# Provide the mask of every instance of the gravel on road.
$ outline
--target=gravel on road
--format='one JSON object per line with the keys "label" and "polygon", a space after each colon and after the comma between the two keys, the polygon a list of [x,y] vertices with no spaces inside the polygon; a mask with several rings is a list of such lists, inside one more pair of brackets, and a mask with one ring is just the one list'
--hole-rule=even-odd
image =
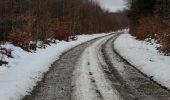
{"label": "gravel on road", "polygon": [[72,75],[74,68],[74,66],[77,60],[86,47],[87,47],[91,44],[98,39],[99,38],[92,40],[82,44],[64,53],[63,54],[60,58],[60,59],[53,63],[52,66],[48,72],[44,74],[44,79],[43,77],[42,81],[38,82],[38,84],[34,89],[32,93],[23,98],[23,100],[70,100],[71,96],[72,88],[71,83],[72,79]]}

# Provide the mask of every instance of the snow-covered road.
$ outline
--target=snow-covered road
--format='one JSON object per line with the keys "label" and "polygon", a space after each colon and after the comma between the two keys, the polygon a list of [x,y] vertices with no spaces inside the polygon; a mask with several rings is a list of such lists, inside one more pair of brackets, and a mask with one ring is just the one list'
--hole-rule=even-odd
{"label": "snow-covered road", "polygon": [[113,35],[100,39],[85,49],[77,63],[75,67],[75,70],[73,74],[73,81],[72,85],[75,87],[73,89],[72,100],[121,100],[121,99],[118,92],[117,91],[111,84],[111,83],[106,76],[102,68],[102,66],[107,66],[102,58],[101,52],[100,51],[102,44],[106,42],[109,38],[113,37]]}
{"label": "snow-covered road", "polygon": [[133,66],[131,65],[119,55],[117,53],[114,49],[114,42],[121,33],[119,32],[111,35],[106,36],[95,39],[77,46],[70,50],[65,53],[66,54],[61,55],[60,59],[55,62],[50,69],[48,73],[46,73],[43,79],[35,89],[30,96],[26,96],[23,100],[170,100],[170,93],[152,81]]}

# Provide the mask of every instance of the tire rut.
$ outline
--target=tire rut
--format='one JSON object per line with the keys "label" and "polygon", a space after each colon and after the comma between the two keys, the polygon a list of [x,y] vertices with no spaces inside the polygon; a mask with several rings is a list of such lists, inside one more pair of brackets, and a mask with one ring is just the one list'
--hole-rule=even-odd
{"label": "tire rut", "polygon": [[115,37],[109,40],[103,45],[102,50],[103,56],[105,60],[109,66],[109,68],[104,68],[107,75],[112,82],[113,86],[115,86],[118,91],[124,100],[170,100],[170,93],[166,90],[161,87],[156,83],[151,80],[138,70],[134,67],[130,65],[127,61],[122,58],[114,51],[114,47],[113,43],[116,38],[121,34],[119,33],[120,34],[115,34]]}

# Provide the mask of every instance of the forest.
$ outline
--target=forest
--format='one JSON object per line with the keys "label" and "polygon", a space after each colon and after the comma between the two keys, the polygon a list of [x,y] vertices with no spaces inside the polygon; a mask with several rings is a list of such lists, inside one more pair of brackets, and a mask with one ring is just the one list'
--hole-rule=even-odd
{"label": "forest", "polygon": [[65,40],[67,41],[69,36],[73,36],[81,34],[88,34],[106,32],[115,31],[113,30],[122,29],[128,27],[129,22],[128,21],[126,15],[127,11],[126,10],[117,12],[115,13],[110,12],[101,8],[98,3],[93,1],[94,0],[73,0],[75,1],[69,0],[25,0],[0,0],[0,39],[1,43],[5,43],[7,40],[17,46],[19,46],[26,50],[30,50],[30,41],[43,41],[44,43],[48,42],[53,39],[61,40]]}
{"label": "forest", "polygon": [[156,41],[161,44],[161,47],[157,48],[166,55],[170,55],[170,1],[168,0],[127,0],[126,2],[129,9],[128,16],[130,20],[130,33],[134,36],[135,36],[139,39],[143,40],[147,38],[158,40]]}

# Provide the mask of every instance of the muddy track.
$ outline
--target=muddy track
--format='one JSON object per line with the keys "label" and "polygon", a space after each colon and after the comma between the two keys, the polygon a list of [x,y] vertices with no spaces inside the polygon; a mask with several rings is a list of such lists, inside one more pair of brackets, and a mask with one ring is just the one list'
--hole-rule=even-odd
{"label": "muddy track", "polygon": [[62,54],[62,56],[60,56],[60,59],[53,63],[52,66],[48,72],[44,74],[42,81],[38,82],[38,85],[36,86],[31,94],[24,97],[23,100],[70,100],[71,96],[72,89],[71,82],[72,81],[71,79],[74,68],[74,66],[77,60],[86,47],[87,47],[94,42],[101,38],[97,38],[77,46],[70,50]]}
{"label": "muddy track", "polygon": [[108,40],[106,44],[104,44],[101,50],[102,50],[103,56],[105,60],[109,66],[109,68],[103,68],[105,71],[107,75],[112,82],[113,85],[118,91],[124,100],[170,100],[170,93],[165,89],[160,86],[156,83],[151,80],[133,66],[130,65],[127,61],[122,58],[114,51],[114,47],[113,43],[115,39],[120,35],[118,34],[116,34],[112,39]]}

